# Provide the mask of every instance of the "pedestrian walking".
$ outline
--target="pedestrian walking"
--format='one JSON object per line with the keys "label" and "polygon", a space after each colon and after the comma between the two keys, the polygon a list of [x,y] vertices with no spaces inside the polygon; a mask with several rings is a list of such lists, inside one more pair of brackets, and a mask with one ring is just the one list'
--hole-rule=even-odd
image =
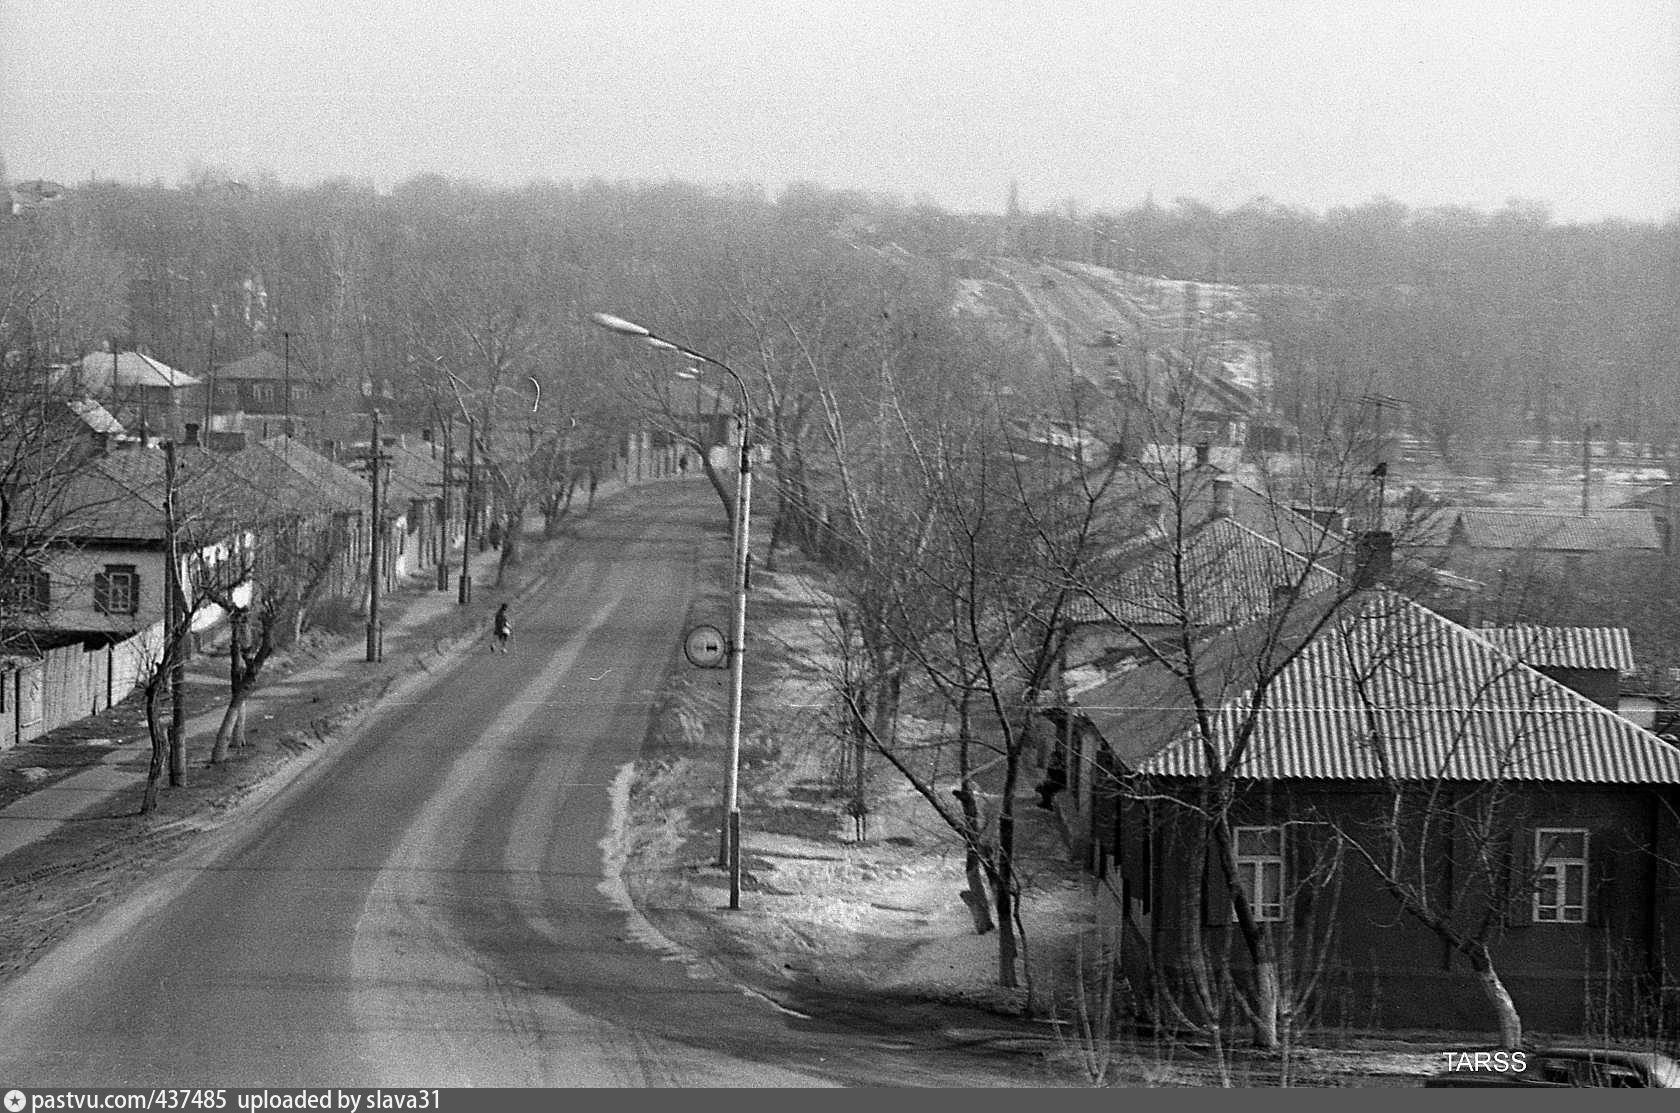
{"label": "pedestrian walking", "polygon": [[508,605],[505,601],[500,606],[494,617],[492,627],[493,640],[490,648],[493,654],[499,648],[504,654],[508,652],[508,642],[511,637],[512,628]]}

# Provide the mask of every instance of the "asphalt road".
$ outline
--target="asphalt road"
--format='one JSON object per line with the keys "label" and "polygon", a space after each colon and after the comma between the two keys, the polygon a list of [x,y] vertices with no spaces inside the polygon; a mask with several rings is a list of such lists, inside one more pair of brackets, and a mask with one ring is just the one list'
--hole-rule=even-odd
{"label": "asphalt road", "polygon": [[604,839],[663,679],[674,665],[702,537],[719,513],[704,485],[690,482],[598,506],[556,577],[519,608],[512,654],[476,651],[380,708],[359,733],[215,838],[37,962],[0,1000],[0,1084],[7,1086],[643,1086],[984,1083],[1005,1079],[1012,1065],[952,1051],[924,1024],[812,1007],[802,1019],[659,950],[613,887]]}

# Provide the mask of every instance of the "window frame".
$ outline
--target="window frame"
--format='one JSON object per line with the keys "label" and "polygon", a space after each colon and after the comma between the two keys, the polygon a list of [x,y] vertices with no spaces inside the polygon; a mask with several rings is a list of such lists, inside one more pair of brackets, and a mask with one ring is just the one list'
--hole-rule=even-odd
{"label": "window frame", "polygon": [[[1591,832],[1585,828],[1544,827],[1534,830],[1533,853],[1534,871],[1531,916],[1534,923],[1583,925],[1588,923],[1591,844]],[[1580,855],[1564,855],[1557,853],[1556,848],[1560,836],[1580,838]],[[1569,904],[1571,871],[1578,871],[1577,890],[1579,903]]]}
{"label": "window frame", "polygon": [[[1236,883],[1247,899],[1253,919],[1258,923],[1282,923],[1285,919],[1285,827],[1281,825],[1241,826],[1232,828],[1232,847],[1237,870]],[[1270,835],[1275,838],[1276,852],[1244,853],[1243,841],[1246,834]],[[1275,900],[1264,900],[1264,883],[1269,873],[1275,878]],[[1235,921],[1237,917],[1234,901],[1230,918]]]}
{"label": "window frame", "polygon": [[13,569],[0,585],[0,602],[20,614],[43,615],[51,611],[51,572],[46,568],[29,562]]}
{"label": "window frame", "polygon": [[[137,566],[130,564],[108,564],[94,577],[94,607],[99,613],[109,615],[134,615],[139,613],[140,593],[140,576]],[[113,586],[120,579],[126,581],[127,607],[114,606],[112,599]]]}

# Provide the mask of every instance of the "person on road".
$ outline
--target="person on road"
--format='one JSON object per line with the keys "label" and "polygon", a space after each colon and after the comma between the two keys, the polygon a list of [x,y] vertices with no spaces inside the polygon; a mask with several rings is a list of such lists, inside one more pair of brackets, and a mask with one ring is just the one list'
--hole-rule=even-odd
{"label": "person on road", "polygon": [[508,642],[511,636],[512,630],[508,604],[504,602],[500,606],[494,617],[492,626],[493,640],[490,648],[493,654],[499,648],[504,654],[508,652]]}

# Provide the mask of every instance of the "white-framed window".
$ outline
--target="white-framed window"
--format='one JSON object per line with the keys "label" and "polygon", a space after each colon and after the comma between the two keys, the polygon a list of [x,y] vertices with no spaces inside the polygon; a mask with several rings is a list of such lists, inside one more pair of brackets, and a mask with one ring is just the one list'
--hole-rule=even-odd
{"label": "white-framed window", "polygon": [[1284,832],[1281,826],[1266,827],[1236,827],[1233,832],[1238,883],[1249,903],[1254,919],[1261,922],[1278,922],[1284,920]]}
{"label": "white-framed window", "polygon": [[107,565],[102,572],[94,574],[95,607],[98,611],[108,614],[128,615],[138,613],[139,591],[139,575],[134,565]]}
{"label": "white-framed window", "polygon": [[1534,857],[1536,884],[1533,900],[1533,918],[1534,922],[1585,923],[1587,915],[1587,897],[1589,832],[1582,829],[1540,828],[1535,831]]}

